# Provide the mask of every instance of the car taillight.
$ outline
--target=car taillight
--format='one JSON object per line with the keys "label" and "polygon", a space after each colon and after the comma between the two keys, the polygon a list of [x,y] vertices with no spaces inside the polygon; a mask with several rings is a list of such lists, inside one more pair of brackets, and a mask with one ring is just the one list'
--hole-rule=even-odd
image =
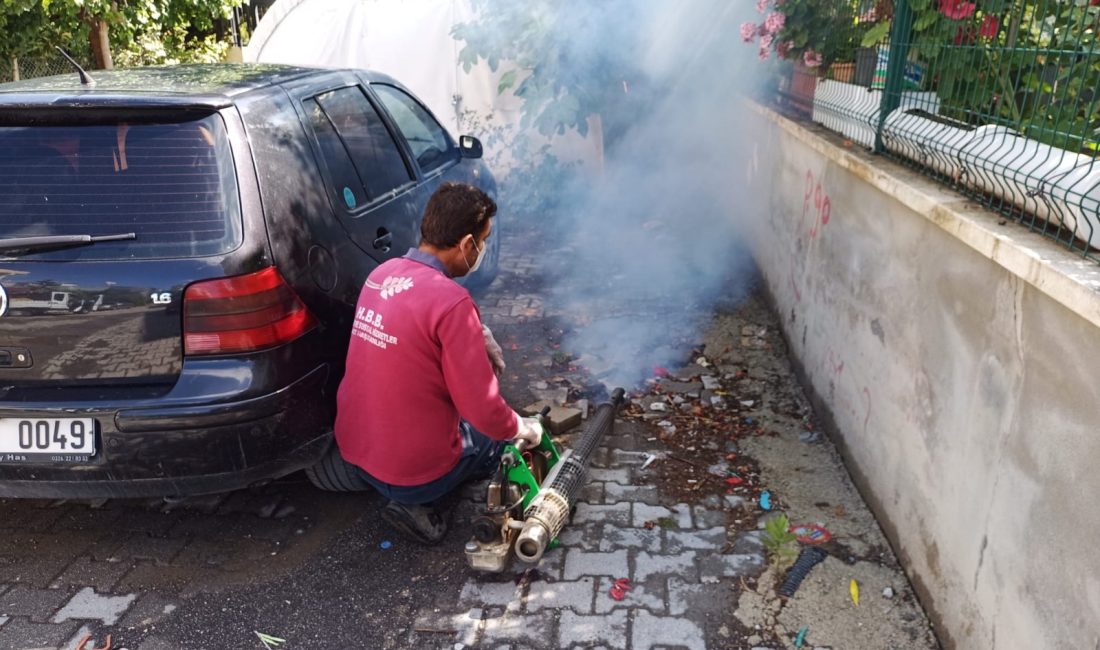
{"label": "car taillight", "polygon": [[191,355],[232,354],[259,350],[290,342],[316,326],[316,320],[274,267],[251,274],[199,282],[188,286],[184,293],[183,309],[184,331],[184,354]]}

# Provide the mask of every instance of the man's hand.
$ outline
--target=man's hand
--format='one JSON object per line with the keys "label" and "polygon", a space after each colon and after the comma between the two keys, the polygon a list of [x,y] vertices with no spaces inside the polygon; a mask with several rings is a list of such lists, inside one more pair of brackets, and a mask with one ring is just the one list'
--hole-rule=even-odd
{"label": "man's hand", "polygon": [[501,376],[506,367],[501,346],[497,342],[488,326],[483,324],[483,335],[487,352],[495,374]]}
{"label": "man's hand", "polygon": [[519,431],[513,440],[513,444],[522,441],[526,441],[529,449],[537,447],[541,441],[543,429],[538,417],[519,417]]}

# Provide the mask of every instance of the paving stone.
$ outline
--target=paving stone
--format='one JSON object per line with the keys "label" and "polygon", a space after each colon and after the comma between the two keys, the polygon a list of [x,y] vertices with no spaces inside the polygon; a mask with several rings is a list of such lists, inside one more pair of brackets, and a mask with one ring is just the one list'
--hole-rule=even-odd
{"label": "paving stone", "polygon": [[605,493],[604,498],[607,503],[614,503],[626,501],[654,502],[658,500],[658,492],[657,487],[652,485],[640,486],[626,486],[616,483],[607,483],[605,486]]}
{"label": "paving stone", "polygon": [[677,530],[670,530],[666,532],[667,545],[665,551],[670,554],[675,554],[687,549],[721,549],[727,542],[727,533],[725,527],[717,527],[704,530],[683,531]]}
{"label": "paving stone", "polygon": [[703,584],[687,581],[680,578],[669,578],[668,583],[668,593],[669,613],[675,616],[681,616],[689,613],[696,614],[714,613],[722,615],[732,611],[732,606],[734,591],[728,584]]}
{"label": "paving stone", "polygon": [[631,589],[626,591],[623,601],[616,601],[610,596],[610,591],[614,583],[614,578],[600,577],[597,585],[594,609],[596,613],[603,614],[617,610],[630,610],[640,608],[647,608],[658,614],[664,614],[666,609],[664,581],[655,579],[646,583],[632,582]]}
{"label": "paving stone", "polygon": [[106,625],[114,625],[122,614],[126,611],[136,598],[135,594],[119,596],[99,595],[91,588],[85,588],[80,591],[59,611],[52,617],[51,622],[58,623],[70,620],[85,620],[96,619],[101,621]]}
{"label": "paving stone", "polygon": [[604,441],[607,446],[617,451],[626,451],[635,452],[641,450],[644,446],[634,435],[616,435],[614,436],[607,436]]}
{"label": "paving stone", "polygon": [[727,507],[732,510],[736,511],[749,509],[751,504],[746,498],[736,495],[726,495],[724,499]]}
{"label": "paving stone", "polygon": [[761,554],[709,554],[700,558],[699,567],[700,581],[704,583],[711,582],[717,582],[720,578],[731,577],[757,575],[764,570],[766,563],[765,555]]}
{"label": "paving stone", "polygon": [[[61,648],[61,650],[77,650],[85,637],[94,633],[91,627],[83,624]],[[94,638],[86,644],[95,647],[98,645]]]}
{"label": "paving stone", "polygon": [[686,529],[693,528],[690,509],[686,504],[677,504],[673,510],[662,506],[654,506],[646,504],[635,503],[633,509],[633,526],[638,527],[644,527],[646,521],[657,521],[661,519],[673,519],[679,528]]}
{"label": "paving stone", "polygon": [[545,609],[568,608],[580,614],[592,613],[593,599],[596,578],[583,578],[576,581],[560,581],[556,582],[536,581],[530,585],[527,597],[527,612],[535,612]]}
{"label": "paving stone", "polygon": [[570,647],[576,645],[582,645],[587,648],[595,641],[606,645],[602,647],[624,650],[627,646],[627,611],[619,610],[609,615],[595,616],[583,616],[568,611],[562,612],[559,627],[559,647]]}
{"label": "paving stone", "polygon": [[599,505],[583,503],[578,503],[572,521],[573,526],[588,523],[606,523],[610,525],[629,526],[631,521],[631,503],[626,502],[610,505]]}
{"label": "paving stone", "polygon": [[44,622],[72,596],[72,590],[66,589],[39,589],[18,585],[0,597],[0,614],[11,616],[27,616],[33,621],[39,621]]}
{"label": "paving stone", "polygon": [[565,580],[575,580],[583,576],[611,576],[616,578],[627,577],[629,572],[627,554],[625,550],[605,553],[599,552],[589,552],[574,550],[569,550],[566,555],[564,572],[563,576]]}
{"label": "paving stone", "polygon": [[621,528],[613,526],[606,526],[598,543],[598,551],[607,552],[622,549],[638,548],[653,553],[660,552],[664,530],[658,526],[651,529],[639,528]]}
{"label": "paving stone", "polygon": [[96,561],[86,557],[81,557],[75,559],[58,578],[52,582],[51,587],[55,588],[64,587],[91,587],[101,592],[108,592],[116,585],[123,575],[131,569],[130,563]]}
{"label": "paving stone", "polygon": [[621,469],[635,466],[639,466],[645,461],[646,452],[638,451],[629,451],[611,448],[607,466]]}
{"label": "paving stone", "polygon": [[639,553],[635,559],[635,570],[633,578],[636,582],[641,582],[654,575],[667,576],[679,576],[694,580],[697,574],[695,564],[695,551],[686,551],[675,555],[654,555],[647,553]]}
{"label": "paving stone", "polygon": [[[542,409],[547,406],[551,407],[548,415],[550,432],[557,437],[573,429],[581,424],[582,414],[579,409],[561,406],[556,402],[543,400],[527,406],[522,409],[524,415],[533,416],[541,413]],[[550,390],[547,386],[535,390]]]}
{"label": "paving stone", "polygon": [[700,506],[694,506],[692,509],[694,523],[697,528],[709,528],[721,526],[725,526],[728,522],[728,513],[722,510],[710,509]]}
{"label": "paving stone", "polygon": [[[453,643],[473,647],[476,643],[478,634],[482,626],[483,610],[479,608],[472,608],[466,612],[458,614],[450,614],[437,611],[424,613],[417,617],[413,626],[412,638],[422,637],[422,635],[415,633],[415,629],[454,629],[456,633],[453,638]],[[430,639],[420,638],[418,642],[410,642],[409,646],[418,647],[428,647],[425,641],[432,642],[439,642],[438,635],[431,635]]]}
{"label": "paving stone", "polygon": [[590,467],[598,469],[609,468],[611,464],[610,456],[611,450],[606,447],[601,447],[594,452],[590,458],[589,463]]}
{"label": "paving stone", "polygon": [[735,554],[748,554],[765,553],[765,548],[763,541],[763,531],[752,531],[739,535],[730,551]]}
{"label": "paving stone", "polygon": [[486,619],[483,624],[482,639],[482,646],[486,643],[514,642],[525,648],[539,648],[547,646],[547,640],[554,638],[555,628],[554,618],[543,614],[521,616],[510,614],[499,617]]}
{"label": "paving stone", "polygon": [[[601,482],[590,482],[584,485],[578,497],[578,503],[582,502],[590,504],[603,504],[605,500],[605,484]],[[616,502],[621,499],[615,499]]]}
{"label": "paving stone", "polygon": [[645,650],[657,645],[685,647],[691,650],[705,650],[706,646],[704,633],[701,627],[688,619],[676,617],[665,617],[655,616],[641,609],[634,615],[632,630],[632,643],[631,647],[635,650]]}
{"label": "paving stone", "polygon": [[704,387],[703,382],[692,381],[688,382],[677,381],[668,379],[662,379],[658,382],[664,392],[670,394],[686,394],[699,391]]}
{"label": "paving stone", "polygon": [[172,600],[154,592],[148,592],[140,595],[133,605],[119,621],[118,626],[122,628],[143,628],[157,623],[178,610],[178,600]]}
{"label": "paving stone", "polygon": [[615,549],[604,548],[600,527],[594,524],[587,525],[571,525],[566,527],[558,537],[563,548],[590,551],[600,550],[605,551]]}
{"label": "paving stone", "polygon": [[459,596],[458,602],[460,606],[480,605],[489,606],[502,606],[511,611],[518,611],[522,604],[522,589],[516,585],[514,581],[510,579],[506,582],[490,582],[468,581],[464,584]]}
{"label": "paving stone", "polygon": [[590,480],[596,481],[613,482],[628,486],[631,482],[630,471],[626,469],[611,469],[593,468],[589,470]]}
{"label": "paving stone", "polygon": [[59,647],[67,641],[79,627],[79,623],[73,622],[60,625],[53,624],[37,623],[21,618],[14,618],[0,628],[0,648],[24,650],[52,650]]}

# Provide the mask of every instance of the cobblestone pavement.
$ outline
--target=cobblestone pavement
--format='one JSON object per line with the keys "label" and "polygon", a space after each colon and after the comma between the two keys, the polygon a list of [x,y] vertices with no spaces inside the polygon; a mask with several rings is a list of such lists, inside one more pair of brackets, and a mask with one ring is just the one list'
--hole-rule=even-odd
{"label": "cobblestone pavement", "polygon": [[[103,647],[109,634],[113,650],[265,648],[257,632],[286,640],[279,648],[721,648],[782,647],[747,628],[733,615],[739,593],[765,570],[765,553],[756,526],[731,524],[755,523],[754,501],[736,494],[714,494],[690,502],[658,487],[642,464],[663,448],[648,418],[623,418],[592,461],[591,479],[558,548],[548,551],[534,571],[520,565],[501,575],[472,574],[461,552],[484,487],[469,485],[455,505],[451,530],[442,544],[428,549],[404,541],[377,519],[380,498],[373,493],[333,494],[316,491],[298,474],[260,488],[170,503],[159,500],[117,500],[96,502],[0,501],[0,649],[76,648],[87,634],[93,637],[88,647]],[[483,315],[504,346],[509,368],[504,378],[505,394],[517,408],[538,399],[575,402],[596,396],[568,387],[583,382],[578,368],[564,367],[559,342],[568,314],[550,313],[537,258],[523,247],[523,233],[514,233],[505,243],[501,277],[479,301]],[[620,601],[611,596],[613,581],[626,578],[631,586]]]}

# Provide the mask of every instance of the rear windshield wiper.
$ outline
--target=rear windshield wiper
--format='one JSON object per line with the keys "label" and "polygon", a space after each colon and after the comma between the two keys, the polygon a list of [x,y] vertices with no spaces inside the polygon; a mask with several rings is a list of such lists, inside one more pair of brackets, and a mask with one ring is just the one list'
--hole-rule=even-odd
{"label": "rear windshield wiper", "polygon": [[98,236],[90,235],[62,235],[12,238],[0,239],[0,253],[13,253],[22,254],[65,249],[85,246],[101,242],[131,240],[136,239],[136,233],[124,233],[120,234]]}

